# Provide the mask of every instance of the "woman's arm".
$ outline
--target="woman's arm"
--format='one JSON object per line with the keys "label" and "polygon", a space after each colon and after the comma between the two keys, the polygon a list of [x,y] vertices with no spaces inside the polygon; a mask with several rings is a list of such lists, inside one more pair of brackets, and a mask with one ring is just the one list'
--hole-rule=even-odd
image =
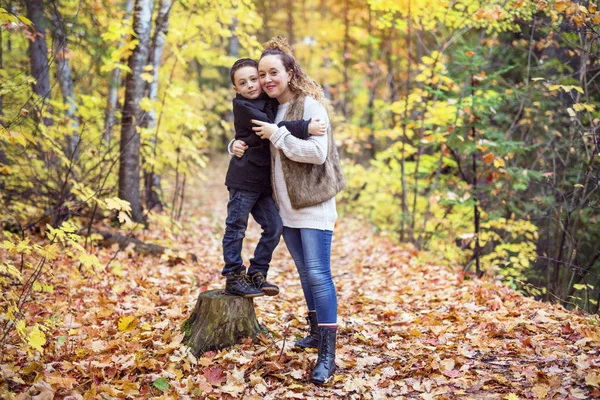
{"label": "woman's arm", "polygon": [[[313,164],[322,164],[325,162],[327,155],[328,138],[327,134],[323,136],[311,136],[307,140],[303,140],[296,138],[284,127],[277,128],[274,124],[264,124],[252,121],[260,126],[254,129],[260,137],[269,139],[275,148],[282,150],[287,157],[294,161]],[[314,100],[305,101],[304,119],[314,118],[318,118],[325,123],[327,131],[329,124],[329,119],[326,111],[321,104]]]}

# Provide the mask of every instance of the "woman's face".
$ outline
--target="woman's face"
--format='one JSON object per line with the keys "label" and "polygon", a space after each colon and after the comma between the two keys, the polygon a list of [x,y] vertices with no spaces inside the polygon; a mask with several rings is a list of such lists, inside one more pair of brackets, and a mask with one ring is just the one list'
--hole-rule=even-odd
{"label": "woman's face", "polygon": [[281,59],[278,55],[268,55],[259,60],[259,79],[261,86],[270,98],[276,98],[280,104],[285,103],[290,100],[292,96],[292,92],[289,87],[289,83],[293,76],[293,71],[286,71]]}

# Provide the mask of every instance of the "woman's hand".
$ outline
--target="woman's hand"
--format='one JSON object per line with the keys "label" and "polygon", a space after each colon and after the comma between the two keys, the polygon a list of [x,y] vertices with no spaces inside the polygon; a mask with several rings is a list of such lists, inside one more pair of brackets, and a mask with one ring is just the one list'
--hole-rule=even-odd
{"label": "woman's hand", "polygon": [[235,156],[239,158],[241,158],[244,154],[248,147],[246,143],[244,141],[240,140],[234,140],[234,142],[232,146],[232,151]]}
{"label": "woman's hand", "polygon": [[259,126],[252,128],[258,136],[262,139],[269,139],[277,131],[278,127],[277,125],[253,119],[251,122]]}

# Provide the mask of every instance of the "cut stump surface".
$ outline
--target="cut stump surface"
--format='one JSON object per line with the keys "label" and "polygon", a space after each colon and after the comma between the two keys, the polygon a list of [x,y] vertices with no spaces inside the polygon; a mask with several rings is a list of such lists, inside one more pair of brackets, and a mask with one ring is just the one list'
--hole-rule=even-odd
{"label": "cut stump surface", "polygon": [[255,340],[261,329],[256,316],[252,299],[229,295],[220,289],[200,293],[195,307],[191,315],[184,323],[182,327],[185,333],[184,342],[198,355],[208,351],[220,349],[240,343],[243,338],[249,337]]}

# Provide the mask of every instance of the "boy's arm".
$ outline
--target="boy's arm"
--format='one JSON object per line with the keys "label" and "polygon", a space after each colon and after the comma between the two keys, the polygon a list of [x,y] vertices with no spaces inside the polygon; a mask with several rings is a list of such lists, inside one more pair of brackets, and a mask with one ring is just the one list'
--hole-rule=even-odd
{"label": "boy's arm", "polygon": [[311,121],[310,119],[308,120],[284,121],[279,122],[277,125],[279,127],[285,126],[292,135],[297,138],[305,140],[309,138],[308,127]]}

